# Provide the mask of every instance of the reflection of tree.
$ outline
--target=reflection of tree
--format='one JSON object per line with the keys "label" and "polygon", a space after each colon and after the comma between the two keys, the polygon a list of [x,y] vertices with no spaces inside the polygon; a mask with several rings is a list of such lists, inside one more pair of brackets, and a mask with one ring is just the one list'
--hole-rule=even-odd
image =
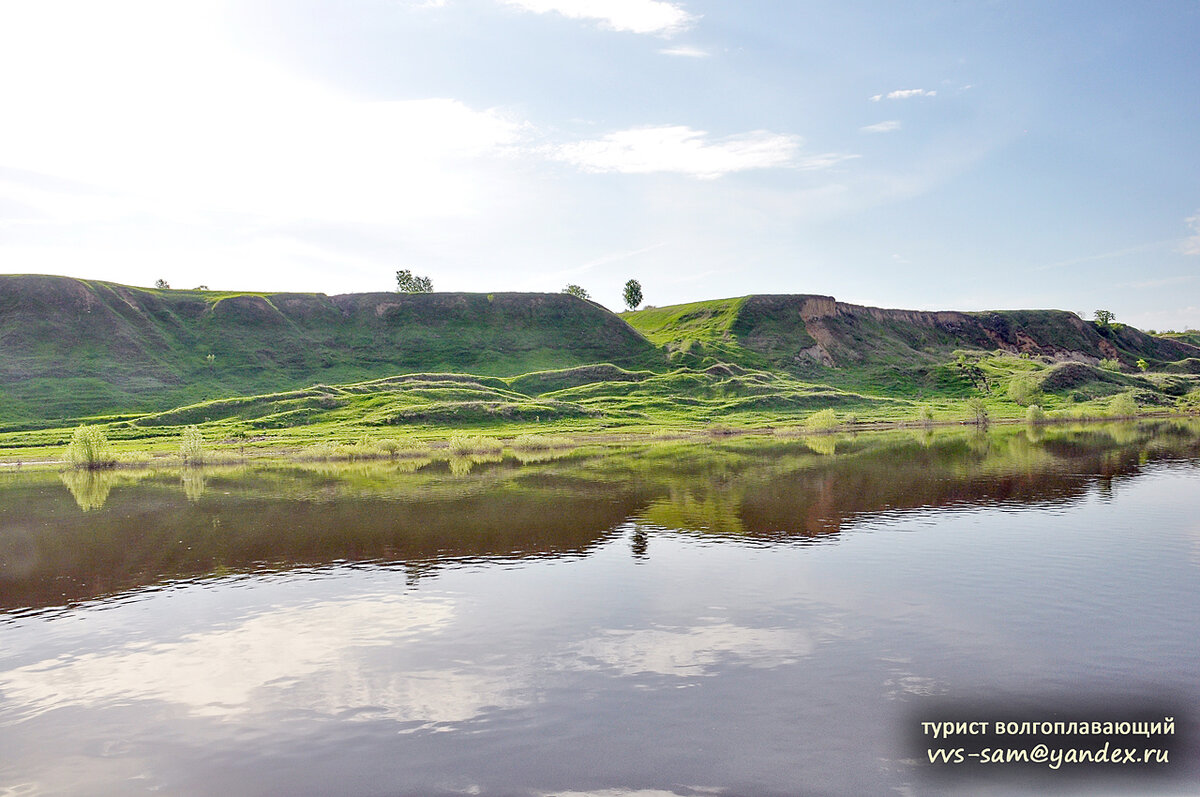
{"label": "reflection of tree", "polygon": [[448,463],[451,473],[456,476],[468,475],[476,464],[500,462],[504,459],[501,454],[472,454],[465,456],[449,456]]}
{"label": "reflection of tree", "polygon": [[728,534],[743,534],[745,530],[740,514],[741,497],[739,491],[728,489],[715,489],[699,497],[691,491],[671,489],[668,498],[653,500],[643,514],[643,518],[651,524],[668,528]]}
{"label": "reflection of tree", "polygon": [[811,450],[816,453],[828,456],[834,455],[839,441],[837,437],[832,435],[815,435],[803,438],[805,445]]}
{"label": "reflection of tree", "polygon": [[635,559],[644,560],[648,558],[648,534],[645,528],[639,525],[634,527],[631,537],[631,552]]}
{"label": "reflection of tree", "polygon": [[567,457],[573,454],[576,449],[572,448],[547,448],[545,449],[531,450],[517,449],[512,452],[515,458],[524,464],[529,464],[542,462],[546,462]]}
{"label": "reflection of tree", "polygon": [[84,511],[101,508],[107,500],[109,493],[118,478],[113,470],[95,470],[73,469],[61,473],[61,479],[71,493],[79,507]]}
{"label": "reflection of tree", "polygon": [[184,468],[181,474],[182,485],[187,499],[193,503],[198,502],[204,493],[205,489],[205,479],[203,470],[196,468]]}

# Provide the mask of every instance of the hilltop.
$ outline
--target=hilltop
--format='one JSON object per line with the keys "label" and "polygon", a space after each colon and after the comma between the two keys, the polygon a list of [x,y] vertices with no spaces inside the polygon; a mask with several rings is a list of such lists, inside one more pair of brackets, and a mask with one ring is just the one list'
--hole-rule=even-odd
{"label": "hilltop", "polygon": [[88,418],[105,422],[116,437],[167,435],[183,424],[212,424],[214,434],[233,436],[302,428],[345,435],[394,426],[417,432],[470,428],[587,430],[715,425],[759,426],[796,424],[820,409],[887,422],[921,417],[962,418],[962,399],[983,398],[994,415],[1020,416],[1031,402],[1054,411],[1103,412],[1113,398],[1125,393],[1136,407],[1200,406],[1200,350],[1187,335],[1156,336],[1120,324],[1098,325],[1064,311],[929,312],[863,307],[816,295],[755,295],[614,314],[597,304],[563,294],[378,293],[342,295],[159,290],[59,277],[0,276],[0,430],[9,445],[60,444],[63,429]]}

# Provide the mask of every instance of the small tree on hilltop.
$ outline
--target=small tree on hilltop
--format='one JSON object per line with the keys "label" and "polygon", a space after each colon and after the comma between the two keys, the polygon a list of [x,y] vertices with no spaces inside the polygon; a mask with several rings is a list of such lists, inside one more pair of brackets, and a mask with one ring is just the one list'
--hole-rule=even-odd
{"label": "small tree on hilltop", "polygon": [[155,283],[155,288],[162,290],[169,289],[170,287],[169,283],[164,279],[159,278]]}
{"label": "small tree on hilltop", "polygon": [[576,284],[568,284],[562,291],[562,293],[571,295],[584,300],[590,299],[590,296],[587,290]]}
{"label": "small tree on hilltop", "polygon": [[623,295],[624,301],[627,307],[631,310],[636,309],[643,301],[642,289],[640,283],[634,279],[629,279],[625,285]]}
{"label": "small tree on hilltop", "polygon": [[431,278],[423,276],[414,276],[412,272],[406,269],[396,271],[397,286],[396,291],[406,293],[429,293],[433,290]]}
{"label": "small tree on hilltop", "polygon": [[1108,328],[1115,319],[1115,314],[1111,311],[1102,309],[1094,311],[1094,316],[1096,325],[1101,328]]}

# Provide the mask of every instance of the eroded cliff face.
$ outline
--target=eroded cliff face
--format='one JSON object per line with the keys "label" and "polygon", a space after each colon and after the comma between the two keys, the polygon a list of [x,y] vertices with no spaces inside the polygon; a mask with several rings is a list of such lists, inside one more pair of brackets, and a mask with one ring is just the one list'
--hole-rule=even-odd
{"label": "eroded cliff face", "polygon": [[1167,363],[1197,356],[1200,349],[1180,342],[1151,337],[1129,327],[1103,330],[1070,312],[1053,310],[973,312],[890,309],[844,303],[825,295],[767,295],[748,297],[742,308],[737,330],[739,342],[785,366],[812,363],[835,367],[907,358],[916,363],[941,359],[955,349],[999,350],[1066,361],[1097,362],[1103,359],[1115,359],[1130,367],[1141,357]]}

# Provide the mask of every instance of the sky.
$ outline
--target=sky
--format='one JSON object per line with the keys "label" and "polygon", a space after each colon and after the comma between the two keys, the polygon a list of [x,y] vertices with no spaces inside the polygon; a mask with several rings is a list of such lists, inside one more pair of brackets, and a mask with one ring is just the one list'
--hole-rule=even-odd
{"label": "sky", "polygon": [[929,310],[1054,308],[1091,315],[1101,308],[1144,330],[1200,326],[1200,0],[1135,3],[1101,0],[881,0],[172,0],[0,0],[0,273],[58,274],[148,287],[161,278],[176,288],[340,293],[393,290],[398,268],[429,277],[438,291],[556,291],[576,283],[603,305],[619,311],[625,280],[638,279],[648,304],[657,306],[756,293],[818,293],[859,304]]}

